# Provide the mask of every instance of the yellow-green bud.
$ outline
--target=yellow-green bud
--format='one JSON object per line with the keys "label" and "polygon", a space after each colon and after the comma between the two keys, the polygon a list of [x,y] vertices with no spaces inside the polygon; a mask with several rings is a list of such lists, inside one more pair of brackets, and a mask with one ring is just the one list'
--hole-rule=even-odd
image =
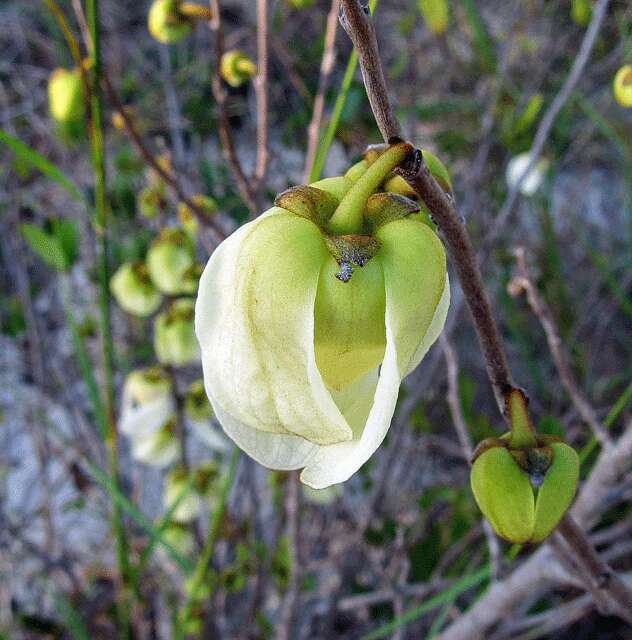
{"label": "yellow-green bud", "polygon": [[155,400],[165,398],[171,394],[172,388],[172,383],[168,375],[159,367],[150,367],[150,368],[134,370],[127,376],[124,387],[124,395],[132,407],[145,404]]}
{"label": "yellow-green bud", "polygon": [[110,282],[110,289],[117,302],[126,312],[139,317],[145,317],[151,315],[159,308],[162,300],[162,295],[155,287],[149,277],[145,263],[139,262],[135,263],[124,263],[114,274]]}
{"label": "yellow-green bud", "polygon": [[447,29],[449,21],[449,13],[447,0],[419,0],[419,9],[430,31],[437,35],[443,34]]}
{"label": "yellow-green bud", "polygon": [[154,347],[158,360],[163,364],[175,366],[182,366],[199,361],[200,357],[200,352],[194,329],[194,301],[186,297],[173,301],[167,310],[157,316],[154,325]]}
{"label": "yellow-green bud", "polygon": [[183,556],[191,556],[195,550],[195,541],[193,535],[189,526],[180,522],[170,522],[162,531],[162,538]]}
{"label": "yellow-green bud", "polygon": [[573,448],[556,438],[548,436],[539,436],[531,424],[526,407],[526,400],[521,392],[514,390],[509,399],[512,431],[499,438],[491,438],[481,443],[476,452],[471,474],[471,485],[477,504],[498,535],[513,543],[539,543],[553,531],[570,505],[575,494],[579,476],[579,459]]}
{"label": "yellow-green bud", "polygon": [[234,87],[238,87],[243,85],[256,75],[257,69],[255,63],[243,52],[239,50],[232,50],[224,53],[221,59],[220,68],[220,75],[228,84]]}
{"label": "yellow-green bud", "polygon": [[[179,220],[186,233],[193,239],[196,239],[199,229],[199,221],[197,216],[185,202],[181,202],[178,207],[178,212]],[[199,211],[209,220],[218,210],[217,204],[213,198],[201,194],[197,194],[192,197],[192,202],[197,206]]]}
{"label": "yellow-green bud", "polygon": [[152,244],[148,252],[146,261],[149,274],[156,287],[164,293],[171,295],[182,293],[191,288],[191,283],[185,283],[184,279],[185,275],[194,265],[193,252],[190,239],[182,230],[164,229],[160,235]]}
{"label": "yellow-green bud", "polygon": [[184,412],[186,417],[193,421],[198,421],[209,420],[213,418],[214,414],[206,394],[203,380],[196,380],[190,386],[186,394],[184,404]]}
{"label": "yellow-green bud", "polygon": [[76,69],[69,70],[57,67],[52,73],[49,79],[48,88],[49,111],[53,119],[61,124],[71,124],[81,120],[84,116],[85,110],[83,87],[80,70]]}
{"label": "yellow-green bud", "polygon": [[628,64],[621,67],[617,72],[615,76],[613,86],[615,99],[621,106],[629,108],[632,107],[632,64]]}
{"label": "yellow-green bud", "polygon": [[312,7],[314,4],[315,0],[288,0],[289,2],[294,8],[299,9],[303,9]]}
{"label": "yellow-green bud", "polygon": [[164,44],[170,44],[175,43],[189,35],[191,33],[193,26],[192,20],[183,14],[180,9],[180,0],[154,0],[150,8],[148,16],[148,28],[150,33],[155,39]]}
{"label": "yellow-green bud", "polygon": [[572,0],[571,15],[573,21],[580,26],[584,27],[588,25],[592,16],[592,4],[591,0]]}

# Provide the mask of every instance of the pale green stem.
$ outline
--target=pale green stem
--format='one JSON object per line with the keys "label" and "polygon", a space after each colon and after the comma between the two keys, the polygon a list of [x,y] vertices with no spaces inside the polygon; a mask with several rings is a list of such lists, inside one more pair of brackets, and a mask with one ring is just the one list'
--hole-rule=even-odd
{"label": "pale green stem", "polygon": [[401,143],[392,146],[379,156],[361,176],[340,202],[329,223],[329,230],[334,234],[338,235],[359,233],[363,225],[363,217],[368,199],[386,178],[404,159],[412,150],[411,146],[405,143]]}
{"label": "pale green stem", "polygon": [[528,413],[527,400],[521,391],[515,389],[509,394],[508,405],[511,427],[510,444],[511,448],[527,448],[537,446],[536,433]]}

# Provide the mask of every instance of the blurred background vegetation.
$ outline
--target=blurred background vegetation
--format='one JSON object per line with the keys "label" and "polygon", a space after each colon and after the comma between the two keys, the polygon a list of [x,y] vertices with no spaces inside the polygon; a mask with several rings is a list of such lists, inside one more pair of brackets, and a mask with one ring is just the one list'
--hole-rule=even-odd
{"label": "blurred background vegetation", "polygon": [[[89,33],[94,2],[4,2],[0,6],[0,403],[0,638],[323,638],[434,638],[499,578],[507,575],[533,551],[509,547],[486,533],[469,488],[467,452],[457,437],[448,403],[445,353],[458,354],[455,392],[473,443],[496,433],[501,426],[471,325],[456,285],[444,343],[436,346],[402,388],[398,413],[384,446],[346,485],[316,493],[299,486],[294,474],[270,472],[232,451],[205,402],[190,310],[200,270],[217,240],[216,230],[228,234],[252,215],[223,152],[219,133],[225,113],[240,164],[247,177],[255,171],[258,98],[251,77],[232,83],[219,79],[214,34],[203,21],[174,45],[158,44],[146,30],[150,2],[103,1],[96,25],[101,33],[104,148],[99,146],[94,106],[89,119],[81,101],[70,121],[61,123],[50,116],[49,81],[53,70],[77,66],[53,6],[63,14],[79,43]],[[528,388],[540,430],[563,436],[582,452],[582,478],[588,476],[599,449],[561,381],[540,322],[515,285],[515,248],[523,246],[533,281],[548,306],[575,376],[600,422],[618,434],[632,415],[632,110],[616,102],[611,85],[618,68],[632,61],[632,7],[624,0],[610,2],[588,62],[553,122],[531,185],[510,202],[509,161],[530,150],[536,133],[569,74],[591,21],[591,2],[450,0],[443,15],[432,1],[381,0],[374,18],[391,95],[408,140],[437,154],[450,169],[458,209],[471,232],[518,383]],[[279,191],[304,181],[306,152],[331,2],[268,1],[269,50],[267,175],[254,202],[264,211]],[[340,175],[379,137],[359,73],[345,75],[352,47],[339,27],[315,162],[322,175]],[[629,627],[587,605],[553,623],[555,610],[578,601],[578,588],[536,590],[509,615],[499,617],[492,638],[632,638]],[[602,511],[595,535],[619,527],[606,539],[618,569],[632,571],[632,475],[627,475]],[[257,3],[246,0],[222,0],[223,46],[257,61]],[[167,408],[156,419],[135,413],[149,397],[167,399]],[[212,88],[212,77],[226,96],[222,113]],[[147,154],[173,179],[167,181],[148,164]],[[146,152],[130,136],[122,105]],[[174,282],[161,281],[162,272],[177,274]]]}

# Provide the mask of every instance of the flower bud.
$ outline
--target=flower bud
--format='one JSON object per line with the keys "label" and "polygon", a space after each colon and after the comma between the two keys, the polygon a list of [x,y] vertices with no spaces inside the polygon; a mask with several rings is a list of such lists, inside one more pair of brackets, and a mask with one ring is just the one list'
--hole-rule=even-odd
{"label": "flower bud", "polygon": [[192,556],[195,551],[195,540],[189,526],[180,522],[169,522],[162,531],[162,538],[176,550],[180,555],[187,556]]}
{"label": "flower bud", "polygon": [[419,9],[427,25],[431,32],[437,35],[443,34],[447,29],[449,21],[449,13],[447,0],[419,0]]}
{"label": "flower bud", "polygon": [[289,2],[294,8],[298,9],[302,9],[309,8],[313,6],[315,0],[289,0]]}
{"label": "flower bud", "polygon": [[160,235],[152,244],[148,252],[146,261],[149,274],[153,282],[161,292],[171,295],[175,295],[186,292],[187,286],[184,281],[184,276],[194,265],[193,251],[190,240],[182,230],[164,229]]}
{"label": "flower bud", "polygon": [[615,99],[621,106],[630,108],[632,105],[632,64],[628,64],[621,67],[616,73],[613,86]]}
{"label": "flower bud", "polygon": [[148,16],[148,28],[151,35],[158,41],[164,44],[172,44],[177,42],[189,35],[192,30],[193,24],[191,20],[180,11],[180,0],[154,0],[150,8]]}
{"label": "flower bud", "polygon": [[110,289],[117,302],[126,312],[139,317],[145,317],[154,313],[160,306],[162,299],[162,295],[155,287],[149,277],[145,263],[139,262],[135,263],[124,263],[113,275],[110,284]]}
{"label": "flower bud", "polygon": [[85,110],[83,87],[80,70],[76,68],[71,70],[56,68],[49,77],[48,92],[49,110],[52,118],[60,124],[72,124],[83,119]]}
{"label": "flower bud", "polygon": [[585,28],[590,22],[592,15],[592,5],[591,0],[572,0],[571,13],[572,20],[578,25]]}
{"label": "flower bud", "polygon": [[134,459],[146,465],[161,468],[167,467],[177,460],[180,455],[180,443],[177,437],[176,430],[176,418],[173,416],[150,433],[138,434],[131,438],[131,454]]}
{"label": "flower bud", "polygon": [[197,380],[190,384],[185,397],[184,404],[184,411],[185,415],[189,420],[196,421],[211,420],[214,416],[214,414],[205,392],[203,380]]}
{"label": "flower bud", "polygon": [[[189,237],[194,241],[199,231],[199,221],[196,215],[185,202],[181,202],[178,207],[178,215],[180,223]],[[201,194],[197,194],[192,197],[193,202],[204,216],[209,219],[217,212],[217,204],[213,198]]]}
{"label": "flower bud", "polygon": [[[549,165],[548,159],[542,158],[535,165],[524,178],[520,186],[520,192],[526,196],[531,196],[536,193],[544,181]],[[524,152],[512,158],[507,165],[506,176],[507,185],[511,188],[515,187],[518,183],[531,161],[531,156],[530,152]]]}
{"label": "flower bud", "polygon": [[220,64],[220,75],[231,87],[240,87],[256,75],[257,69],[255,64],[246,54],[239,50],[231,50],[223,54]]}
{"label": "flower bud", "polygon": [[194,301],[187,298],[181,298],[172,302],[168,309],[156,317],[154,328],[154,347],[158,360],[163,364],[175,366],[182,366],[200,361],[200,350],[195,334],[193,321],[194,317]]}
{"label": "flower bud", "polygon": [[512,431],[499,438],[491,438],[478,445],[471,473],[471,485],[477,504],[498,535],[513,543],[539,543],[553,531],[570,505],[575,494],[579,476],[579,459],[574,449],[554,437],[537,435],[530,422],[526,408],[526,401],[521,392],[514,390],[510,402]]}
{"label": "flower bud", "polygon": [[195,519],[200,513],[202,506],[202,499],[210,496],[216,488],[219,471],[218,466],[214,463],[206,463],[189,472],[183,466],[177,466],[169,472],[165,478],[165,483],[163,496],[166,510],[170,510],[177,503],[171,514],[172,519],[177,522],[189,522]]}
{"label": "flower bud", "polygon": [[196,308],[196,330],[201,346],[205,386],[215,414],[228,435],[251,456],[269,468],[281,470],[302,468],[301,481],[318,490],[345,480],[361,467],[378,447],[389,428],[402,378],[415,369],[442,329],[449,302],[445,252],[436,232],[412,217],[419,207],[399,195],[384,193],[384,184],[398,165],[412,153],[412,146],[404,143],[389,146],[344,175],[293,188],[277,196],[274,207],[235,232],[214,251],[201,279]]}

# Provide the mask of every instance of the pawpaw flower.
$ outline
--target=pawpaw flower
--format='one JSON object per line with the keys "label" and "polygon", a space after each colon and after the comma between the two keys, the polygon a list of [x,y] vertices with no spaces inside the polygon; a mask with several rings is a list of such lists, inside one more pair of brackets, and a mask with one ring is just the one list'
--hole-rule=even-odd
{"label": "pawpaw flower", "polygon": [[192,299],[186,298],[180,298],[173,301],[167,309],[156,317],[154,325],[154,348],[158,359],[160,363],[177,367],[198,362],[200,357],[200,351],[194,330],[194,303]]}
{"label": "pawpaw flower", "polygon": [[395,408],[401,380],[415,368],[442,331],[450,298],[444,247],[436,234],[419,216],[419,205],[406,197],[382,190],[396,168],[412,151],[411,145],[400,143],[374,153],[343,176],[323,179],[310,185],[291,188],[277,196],[274,207],[236,231],[214,251],[201,278],[196,307],[196,331],[201,347],[205,387],[218,421],[239,447],[266,467],[282,470],[303,468],[301,480],[316,489],[345,481],[368,460],[386,436]]}
{"label": "pawpaw flower", "polygon": [[233,50],[223,53],[220,64],[220,75],[231,87],[240,87],[256,75],[257,69],[255,64],[246,54],[239,50]]}
{"label": "pawpaw flower", "polygon": [[614,79],[614,92],[615,98],[620,105],[624,107],[632,107],[632,65],[628,64],[621,67],[617,72]]}
{"label": "pawpaw flower", "polygon": [[153,242],[147,254],[146,262],[149,275],[158,289],[165,294],[174,295],[185,292],[191,287],[185,281],[185,274],[194,267],[193,247],[190,239],[183,230],[165,228]]}

